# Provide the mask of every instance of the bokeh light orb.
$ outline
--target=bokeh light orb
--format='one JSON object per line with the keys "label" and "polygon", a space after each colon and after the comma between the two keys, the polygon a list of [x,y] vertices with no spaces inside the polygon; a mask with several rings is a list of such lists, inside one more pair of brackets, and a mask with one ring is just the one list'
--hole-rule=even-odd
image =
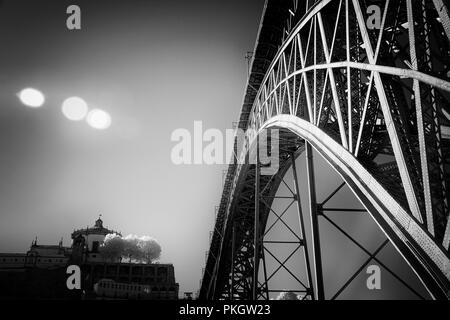
{"label": "bokeh light orb", "polygon": [[100,109],[93,109],[88,113],[87,118],[87,123],[93,128],[101,130],[106,129],[111,125],[111,118],[109,114],[107,112]]}
{"label": "bokeh light orb", "polygon": [[22,90],[21,90],[18,95],[19,98],[21,102],[25,105],[30,107],[35,108],[41,107],[44,103],[45,102],[45,98],[43,94],[39,90],[31,88],[27,88]]}
{"label": "bokeh light orb", "polygon": [[88,106],[86,102],[81,98],[77,97],[70,97],[65,100],[64,101],[62,105],[62,112],[67,119],[74,121],[79,121],[85,118],[88,112]]}

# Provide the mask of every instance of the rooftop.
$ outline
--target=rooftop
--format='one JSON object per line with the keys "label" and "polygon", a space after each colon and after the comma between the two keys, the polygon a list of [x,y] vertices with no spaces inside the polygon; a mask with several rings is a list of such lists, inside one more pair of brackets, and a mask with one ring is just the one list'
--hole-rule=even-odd
{"label": "rooftop", "polygon": [[94,226],[92,227],[87,226],[86,228],[74,230],[71,236],[73,240],[76,236],[82,235],[97,234],[102,235],[106,235],[112,233],[118,234],[118,235],[122,236],[120,232],[112,230],[109,229],[103,226],[103,220],[101,219],[101,215],[99,215],[99,217],[95,222]]}

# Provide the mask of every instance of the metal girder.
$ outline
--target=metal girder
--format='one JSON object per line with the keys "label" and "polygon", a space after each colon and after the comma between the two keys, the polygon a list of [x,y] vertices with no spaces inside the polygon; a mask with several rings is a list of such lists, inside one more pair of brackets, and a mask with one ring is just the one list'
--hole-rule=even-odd
{"label": "metal girder", "polygon": [[[264,14],[253,56],[239,124],[247,133],[242,152],[236,155],[234,163],[229,167],[199,297],[216,298],[229,295],[245,299],[251,298],[252,277],[255,278],[254,247],[257,225],[264,230],[272,202],[287,170],[291,165],[291,153],[300,154],[305,147],[299,136],[316,148],[334,145],[334,150],[322,151],[328,162],[339,172],[397,249],[409,263],[435,298],[448,297],[450,270],[449,254],[450,226],[448,205],[450,176],[450,140],[441,132],[444,125],[449,127],[450,83],[450,46],[448,9],[441,0],[430,2],[422,0],[386,1],[380,28],[368,29],[366,23],[367,2],[358,0],[310,1],[301,7],[296,2],[268,0],[265,5]],[[245,161],[260,130],[275,125],[287,133],[280,140],[280,173],[271,177],[261,178],[259,202],[255,197],[255,169]],[[255,225],[255,203],[259,203],[261,220]],[[262,297],[273,291],[266,284],[257,296]],[[378,156],[390,157],[389,163],[379,163]],[[234,223],[238,223],[236,234],[232,231]],[[231,236],[236,235],[231,246]]]}
{"label": "metal girder", "polygon": [[[379,72],[374,72],[375,85],[383,113],[384,118],[398,166],[408,202],[409,208],[414,216],[419,222],[423,222],[414,186],[413,185],[410,174],[399,137],[399,129],[396,125],[392,116],[389,104]],[[374,54],[367,30],[365,21],[362,14],[361,7],[358,0],[352,0],[364,44],[368,59],[370,64],[375,64]]]}
{"label": "metal girder", "polygon": [[301,202],[300,189],[298,181],[298,176],[295,161],[296,161],[295,154],[291,154],[291,161],[292,171],[294,178],[294,183],[296,196],[295,197],[297,204],[297,210],[298,212],[301,236],[303,240],[303,245],[305,253],[305,260],[307,276],[309,289],[311,290],[312,299],[315,298],[314,294],[314,290],[312,274],[308,248],[308,242],[306,239],[306,235],[304,219],[302,209]]}
{"label": "metal girder", "polygon": [[[433,236],[435,234],[431,199],[430,185],[429,181],[427,151],[425,140],[424,124],[422,110],[422,103],[419,80],[415,79],[413,81],[413,87],[415,99],[414,99],[416,108],[417,122],[420,158],[421,162],[422,178],[423,189],[425,205],[426,220],[427,224],[428,230]],[[409,33],[410,50],[411,62],[413,70],[418,70],[418,65],[416,52],[414,24],[413,9],[411,0],[407,0],[408,29]]]}
{"label": "metal girder", "polygon": [[429,235],[396,201],[364,167],[349,152],[319,129],[308,122],[299,118],[287,115],[279,115],[267,121],[263,128],[280,127],[288,129],[307,140],[339,174],[371,215],[400,253],[408,262],[434,298],[450,298],[450,259],[439,244],[435,243]]}
{"label": "metal girder", "polygon": [[259,151],[259,142],[257,141],[255,172],[255,194],[254,225],[254,253],[253,268],[252,291],[252,296],[253,300],[257,300],[258,292],[258,275],[260,259],[261,244],[260,223],[260,211],[259,207],[260,201],[260,174]]}
{"label": "metal girder", "polygon": [[444,28],[446,34],[448,39],[450,40],[450,19],[449,12],[447,7],[442,0],[433,0],[433,2],[438,13]]}
{"label": "metal girder", "polygon": [[313,243],[313,248],[312,248],[314,260],[315,277],[316,289],[316,295],[318,300],[324,300],[325,298],[323,278],[322,263],[321,255],[320,238],[318,218],[315,184],[314,170],[313,157],[312,149],[310,144],[306,142],[306,161],[308,180],[309,209],[311,224],[311,228]]}

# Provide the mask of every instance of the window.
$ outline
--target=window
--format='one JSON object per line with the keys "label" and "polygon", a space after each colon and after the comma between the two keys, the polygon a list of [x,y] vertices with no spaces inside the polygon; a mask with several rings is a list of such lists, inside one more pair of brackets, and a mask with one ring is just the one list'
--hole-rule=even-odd
{"label": "window", "polygon": [[92,245],[92,252],[98,252],[99,246],[99,241],[94,241]]}

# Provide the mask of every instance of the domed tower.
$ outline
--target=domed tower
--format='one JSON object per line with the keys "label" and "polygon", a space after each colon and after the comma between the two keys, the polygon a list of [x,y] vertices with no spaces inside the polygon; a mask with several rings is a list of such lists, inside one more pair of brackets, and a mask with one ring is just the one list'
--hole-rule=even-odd
{"label": "domed tower", "polygon": [[72,233],[71,237],[73,241],[72,244],[72,248],[79,252],[81,248],[84,253],[86,260],[93,261],[100,261],[99,248],[103,242],[106,235],[113,233],[117,234],[121,236],[121,233],[107,228],[103,226],[103,221],[100,214],[99,217],[95,222],[94,226],[76,230]]}
{"label": "domed tower", "polygon": [[99,217],[95,222],[94,228],[101,229],[103,229],[103,221],[101,219],[101,215],[99,215]]}

